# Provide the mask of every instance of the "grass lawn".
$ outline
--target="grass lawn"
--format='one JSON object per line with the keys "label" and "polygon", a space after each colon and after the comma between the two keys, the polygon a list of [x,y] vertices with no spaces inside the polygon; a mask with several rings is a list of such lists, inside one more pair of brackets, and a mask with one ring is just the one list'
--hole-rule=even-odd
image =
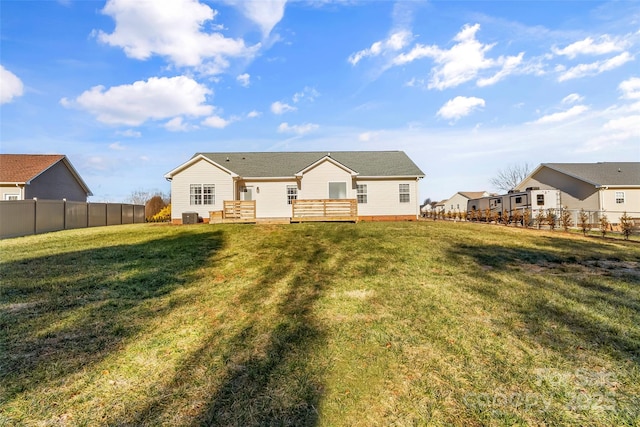
{"label": "grass lawn", "polygon": [[631,426],[640,424],[640,243],[586,238],[570,234],[464,223],[422,222],[396,223],[177,226],[145,224],[74,230],[0,241],[0,425],[53,426],[143,425],[191,426],[204,425],[379,426],[398,425],[520,425]]}

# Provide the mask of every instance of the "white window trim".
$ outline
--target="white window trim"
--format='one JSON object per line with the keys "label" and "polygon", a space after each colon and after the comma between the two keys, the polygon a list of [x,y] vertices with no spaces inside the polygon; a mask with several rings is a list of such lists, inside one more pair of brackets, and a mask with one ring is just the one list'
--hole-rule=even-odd
{"label": "white window trim", "polygon": [[[215,205],[215,184],[198,184],[191,183],[189,186],[189,206],[210,206]],[[211,203],[205,203],[205,187],[209,187],[212,188],[211,197]],[[197,189],[200,191],[194,192],[191,191]]]}
{"label": "white window trim", "polygon": [[8,200],[6,201],[13,200],[20,200],[20,194],[4,194],[4,200]]}
{"label": "white window trim", "polygon": [[[399,192],[399,203],[410,203],[411,201],[411,193],[410,184],[399,184],[399,188],[398,186]],[[403,196],[405,196],[407,200],[403,200]]]}
{"label": "white window trim", "polygon": [[367,204],[368,202],[368,189],[367,184],[356,184],[356,195],[357,203],[360,204]]}
{"label": "white window trim", "polygon": [[624,191],[616,191],[614,194],[615,203],[618,204],[625,204],[626,199],[625,196],[626,196]]}
{"label": "white window trim", "polygon": [[[298,190],[297,185],[295,184],[289,184],[287,185],[286,186],[286,190],[287,204],[289,205],[293,204],[293,200],[297,200]],[[290,189],[294,190],[290,194]]]}

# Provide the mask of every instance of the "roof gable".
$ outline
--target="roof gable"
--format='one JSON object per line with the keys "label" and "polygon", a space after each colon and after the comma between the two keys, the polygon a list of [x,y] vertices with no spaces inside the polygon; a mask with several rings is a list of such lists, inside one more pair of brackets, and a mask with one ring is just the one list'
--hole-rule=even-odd
{"label": "roof gable", "polygon": [[0,154],[0,182],[7,183],[16,183],[25,184],[32,180],[38,176],[58,162],[62,160],[65,156],[61,155],[41,155],[19,154]]}
{"label": "roof gable", "polygon": [[91,191],[75,169],[65,155],[55,154],[0,154],[0,183],[23,184],[28,184],[55,165],[59,162],[63,162],[66,167],[79,184],[87,194],[89,196],[93,195]]}
{"label": "roof gable", "polygon": [[330,153],[310,165],[299,171],[294,175],[301,176],[306,173],[323,163],[327,162],[332,164],[337,167],[347,172],[353,176],[357,176],[358,174],[357,172],[337,161],[331,158]]}
{"label": "roof gable", "polygon": [[403,151],[339,151],[330,153],[324,152],[238,152],[216,153],[196,153],[191,160],[166,174],[165,177],[170,178],[183,169],[196,157],[203,156],[239,176],[254,178],[292,177],[314,164],[328,157],[350,170],[358,173],[360,177],[414,177],[423,178],[424,174]]}

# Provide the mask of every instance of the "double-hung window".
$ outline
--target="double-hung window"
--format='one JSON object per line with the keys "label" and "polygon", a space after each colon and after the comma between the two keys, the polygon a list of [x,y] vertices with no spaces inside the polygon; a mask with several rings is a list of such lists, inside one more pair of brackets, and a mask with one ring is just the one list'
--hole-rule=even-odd
{"label": "double-hung window", "polygon": [[367,185],[365,184],[358,184],[356,185],[357,197],[357,203],[360,204],[366,204],[367,202]]}
{"label": "double-hung window", "polygon": [[215,204],[215,184],[190,184],[190,205],[211,205]]}
{"label": "double-hung window", "polygon": [[292,201],[297,199],[297,185],[288,185],[286,186],[287,194],[287,204],[291,205],[294,202]]}
{"label": "double-hung window", "polygon": [[624,204],[625,202],[625,193],[621,191],[616,191],[615,194],[615,200],[616,204]]}
{"label": "double-hung window", "polygon": [[409,203],[410,201],[410,185],[408,184],[399,184],[399,202],[402,203]]}

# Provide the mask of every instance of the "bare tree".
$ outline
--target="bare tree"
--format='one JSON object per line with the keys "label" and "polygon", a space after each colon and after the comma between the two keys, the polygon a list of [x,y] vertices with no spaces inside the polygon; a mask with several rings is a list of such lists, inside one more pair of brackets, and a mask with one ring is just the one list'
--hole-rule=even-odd
{"label": "bare tree", "polygon": [[490,184],[494,187],[505,192],[514,189],[522,180],[528,176],[532,169],[531,165],[526,163],[508,166],[508,167],[504,169],[498,170],[496,176],[490,179]]}

